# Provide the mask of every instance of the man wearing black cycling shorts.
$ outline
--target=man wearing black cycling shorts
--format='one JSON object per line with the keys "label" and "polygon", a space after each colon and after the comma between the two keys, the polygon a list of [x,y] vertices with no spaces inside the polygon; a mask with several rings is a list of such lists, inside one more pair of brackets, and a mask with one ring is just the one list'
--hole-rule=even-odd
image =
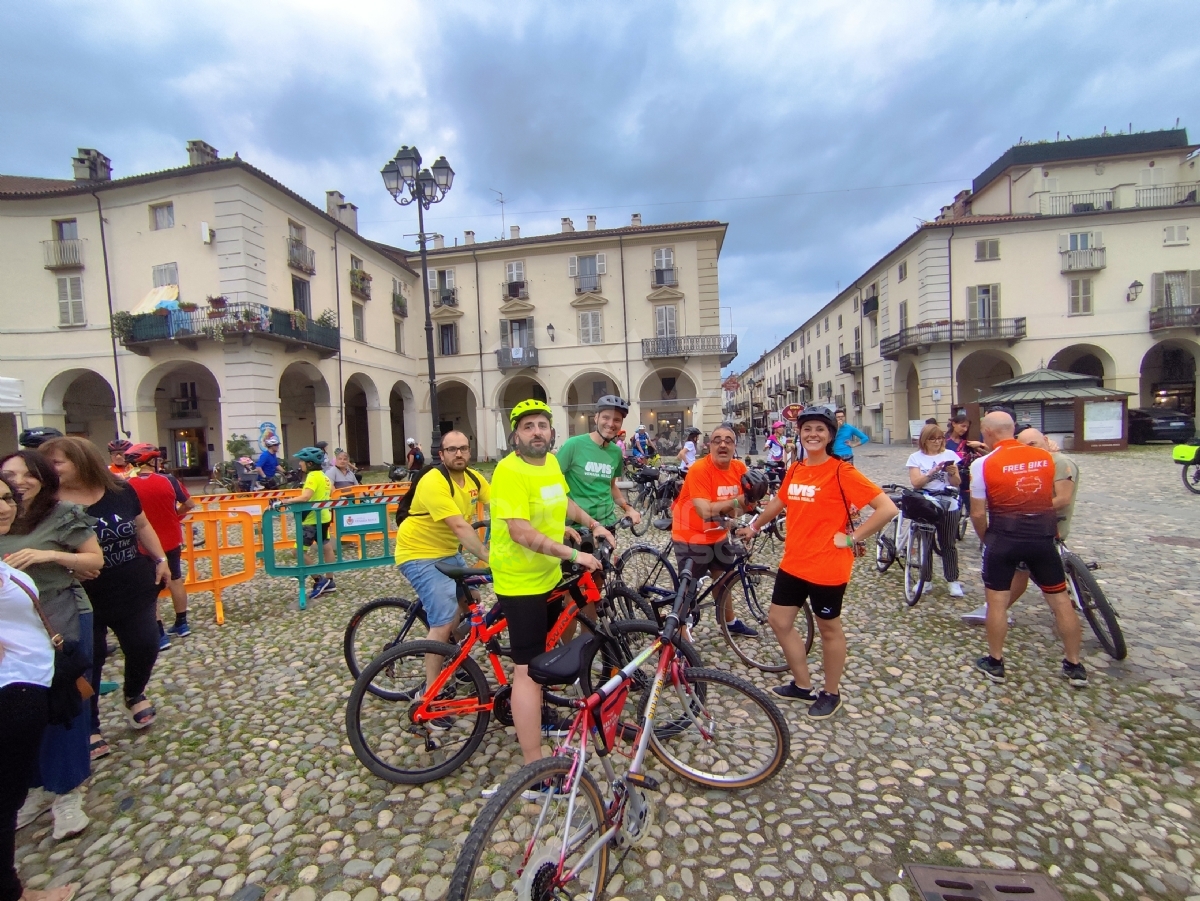
{"label": "man wearing black cycling shorts", "polygon": [[1087,674],[1080,660],[1081,626],[1066,591],[1065,572],[1055,543],[1057,516],[1054,504],[1054,461],[1048,451],[1019,443],[1014,436],[1014,422],[1007,413],[997,411],[987,414],[981,422],[982,438],[993,451],[971,465],[971,520],[983,547],[982,575],[988,607],[986,626],[989,653],[975,663],[992,681],[1005,682],[1004,644],[1007,631],[1007,615],[1013,579],[1019,563],[1027,564],[1032,580],[1040,587],[1053,613],[1064,645],[1062,674],[1074,688],[1087,685]]}

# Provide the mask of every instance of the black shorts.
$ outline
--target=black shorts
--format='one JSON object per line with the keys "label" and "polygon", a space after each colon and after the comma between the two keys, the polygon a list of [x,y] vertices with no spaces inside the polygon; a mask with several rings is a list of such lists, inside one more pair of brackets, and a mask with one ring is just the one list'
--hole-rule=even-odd
{"label": "black shorts", "polygon": [[546,651],[546,642],[549,631],[563,611],[563,601],[559,599],[547,604],[552,591],[540,594],[517,596],[496,595],[506,620],[512,659],[516,665],[528,665],[533,659]]}
{"label": "black shorts", "polygon": [[771,600],[772,604],[781,606],[800,607],[809,599],[814,615],[821,619],[832,620],[840,616],[847,584],[829,586],[815,584],[780,570],[777,573]]}
{"label": "black shorts", "polygon": [[733,550],[727,538],[713,544],[685,543],[674,540],[673,547],[677,562],[677,567],[681,572],[685,561],[693,560],[693,574],[697,579],[707,573],[715,580],[721,574],[734,568],[739,555]]}
{"label": "black shorts", "polygon": [[171,581],[183,579],[181,565],[181,560],[182,546],[164,552],[169,569]]}
{"label": "black shorts", "polygon": [[[303,534],[302,539],[304,547],[307,547],[316,544],[317,538],[317,528],[315,524],[303,525]],[[320,524],[321,528],[321,537],[323,542],[328,542],[329,533],[331,522],[325,522]]]}
{"label": "black shorts", "polygon": [[1065,572],[1054,538],[1029,538],[1010,535],[990,530],[985,535],[983,544],[982,577],[986,589],[997,591],[1009,591],[1014,575],[1020,564],[1026,564],[1032,580],[1045,594],[1056,594],[1066,590]]}

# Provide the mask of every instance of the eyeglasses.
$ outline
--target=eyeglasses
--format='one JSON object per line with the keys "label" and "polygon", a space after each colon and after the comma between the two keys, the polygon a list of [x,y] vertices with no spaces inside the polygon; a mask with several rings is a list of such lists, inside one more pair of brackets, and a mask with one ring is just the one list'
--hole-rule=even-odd
{"label": "eyeglasses", "polygon": [[737,441],[732,438],[712,438],[708,441],[710,445],[734,445]]}
{"label": "eyeglasses", "polygon": [[443,453],[452,455],[457,454],[467,454],[471,451],[469,446],[450,447],[444,446],[440,449]]}

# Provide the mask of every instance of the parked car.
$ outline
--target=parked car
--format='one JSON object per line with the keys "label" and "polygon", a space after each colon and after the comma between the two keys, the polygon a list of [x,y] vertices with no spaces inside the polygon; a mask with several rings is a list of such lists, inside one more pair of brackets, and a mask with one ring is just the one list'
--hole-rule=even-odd
{"label": "parked car", "polygon": [[1196,433],[1194,416],[1178,411],[1161,408],[1134,408],[1128,410],[1128,442],[1135,444],[1143,444],[1152,440],[1160,440],[1181,443],[1194,437]]}

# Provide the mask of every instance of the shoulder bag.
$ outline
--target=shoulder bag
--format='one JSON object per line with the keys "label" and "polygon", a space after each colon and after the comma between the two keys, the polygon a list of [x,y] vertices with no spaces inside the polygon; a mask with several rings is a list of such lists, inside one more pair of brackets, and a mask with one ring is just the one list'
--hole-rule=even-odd
{"label": "shoulder bag", "polygon": [[[19,578],[13,580],[29,597],[42,622],[54,651],[54,675],[48,694],[49,724],[68,726],[81,711],[83,702],[91,698],[94,693],[92,686],[86,675],[92,664],[83,654],[83,641],[91,638],[80,635],[76,640],[68,640],[51,625],[36,594],[29,589]],[[77,636],[79,632],[78,610],[74,614]]]}

